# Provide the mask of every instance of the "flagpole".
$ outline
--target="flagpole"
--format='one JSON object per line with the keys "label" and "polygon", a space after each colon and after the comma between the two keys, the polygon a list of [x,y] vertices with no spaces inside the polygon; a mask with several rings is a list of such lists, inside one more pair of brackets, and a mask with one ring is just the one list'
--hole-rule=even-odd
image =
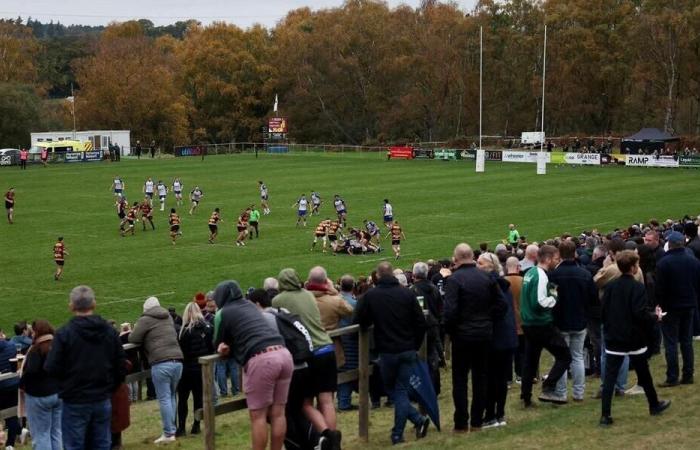
{"label": "flagpole", "polygon": [[483,27],[480,27],[480,84],[479,107],[479,145],[478,149],[481,150],[482,148],[482,117],[483,99],[482,95],[483,85]]}
{"label": "flagpole", "polygon": [[73,126],[73,140],[76,140],[76,125],[75,104],[75,99],[73,87],[73,83],[71,83],[71,94],[72,100],[71,102],[72,106]]}
{"label": "flagpole", "polygon": [[545,93],[546,71],[546,60],[547,38],[547,26],[545,23],[544,30],[544,37],[543,60],[542,90],[541,115],[541,127],[542,139],[540,151],[543,151],[544,145],[544,128],[545,106]]}

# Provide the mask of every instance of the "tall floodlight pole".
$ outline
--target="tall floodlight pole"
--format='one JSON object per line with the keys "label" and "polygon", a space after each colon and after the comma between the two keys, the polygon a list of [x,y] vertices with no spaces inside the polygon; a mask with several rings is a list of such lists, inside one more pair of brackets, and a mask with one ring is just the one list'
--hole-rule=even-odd
{"label": "tall floodlight pole", "polygon": [[547,30],[547,27],[545,23],[544,30],[543,62],[542,81],[542,89],[541,112],[541,137],[540,151],[537,157],[537,175],[546,174],[546,156],[544,152],[544,146],[545,136],[544,132],[545,102],[546,67]]}
{"label": "tall floodlight pole", "polygon": [[480,78],[479,101],[479,144],[476,153],[476,164],[475,169],[477,173],[485,172],[485,153],[482,147],[482,127],[483,105],[483,27],[480,27]]}

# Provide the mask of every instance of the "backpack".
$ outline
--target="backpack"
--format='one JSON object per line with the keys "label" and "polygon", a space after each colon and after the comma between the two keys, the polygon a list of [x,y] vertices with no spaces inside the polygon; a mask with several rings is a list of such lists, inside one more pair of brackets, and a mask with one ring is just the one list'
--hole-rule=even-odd
{"label": "backpack", "polygon": [[310,334],[298,316],[285,309],[277,308],[274,313],[279,331],[285,341],[285,345],[291,354],[295,364],[305,363],[313,357],[313,345]]}

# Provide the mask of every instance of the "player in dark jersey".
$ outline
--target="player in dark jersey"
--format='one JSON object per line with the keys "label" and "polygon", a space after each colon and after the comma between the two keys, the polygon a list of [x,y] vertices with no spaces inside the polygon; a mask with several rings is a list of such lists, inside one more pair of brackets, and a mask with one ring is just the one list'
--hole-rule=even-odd
{"label": "player in dark jersey", "polygon": [[340,224],[337,220],[332,220],[328,226],[327,235],[330,246],[333,251],[334,255],[337,249],[338,243],[338,236]]}
{"label": "player in dark jersey", "polygon": [[406,239],[406,237],[402,230],[401,226],[400,226],[398,221],[394,221],[391,227],[387,236],[391,236],[391,242],[394,253],[397,260],[400,258],[400,248],[401,238]]}
{"label": "player in dark jersey", "polygon": [[210,229],[210,234],[208,242],[213,245],[214,241],[218,234],[218,226],[219,222],[223,222],[220,216],[220,209],[216,207],[209,219],[208,223],[209,231]]}
{"label": "player in dark jersey", "polygon": [[116,203],[116,207],[118,218],[119,216],[120,221],[124,221],[124,220],[126,216],[126,211],[128,207],[128,203],[125,197],[123,196],[122,196],[117,199]]}
{"label": "player in dark jersey", "polygon": [[242,212],[237,221],[237,228],[238,234],[236,242],[236,246],[245,246],[245,240],[248,234],[248,224],[250,216],[250,209],[248,208]]}
{"label": "player in dark jersey", "polygon": [[314,232],[314,237],[311,248],[311,251],[313,251],[319,239],[323,240],[322,241],[322,252],[326,253],[327,242],[327,238],[331,224],[331,220],[328,218],[319,223],[316,228]]}
{"label": "player in dark jersey", "polygon": [[135,223],[138,219],[137,217],[139,209],[139,205],[138,202],[134,202],[132,206],[128,211],[125,218],[122,222],[120,229],[120,233],[124,238],[127,233],[131,233],[132,237],[135,233]]}
{"label": "player in dark jersey", "polygon": [[180,217],[176,212],[175,208],[171,208],[168,222],[170,227],[170,234],[171,240],[173,245],[176,245],[176,240],[177,236],[182,234],[180,230]]}
{"label": "player in dark jersey", "polygon": [[150,203],[148,198],[145,198],[143,203],[139,206],[141,216],[141,220],[143,227],[143,231],[147,230],[146,229],[146,221],[149,222],[153,230],[155,230],[153,219],[153,209]]}
{"label": "player in dark jersey", "polygon": [[58,281],[63,273],[63,269],[65,261],[65,256],[69,256],[65,246],[63,242],[63,237],[58,237],[57,241],[54,246],[53,251],[53,255],[55,263],[57,267],[54,276],[54,280]]}
{"label": "player in dark jersey", "polygon": [[7,217],[9,224],[13,224],[13,220],[15,200],[15,192],[13,187],[10,187],[8,191],[5,194],[4,198]]}

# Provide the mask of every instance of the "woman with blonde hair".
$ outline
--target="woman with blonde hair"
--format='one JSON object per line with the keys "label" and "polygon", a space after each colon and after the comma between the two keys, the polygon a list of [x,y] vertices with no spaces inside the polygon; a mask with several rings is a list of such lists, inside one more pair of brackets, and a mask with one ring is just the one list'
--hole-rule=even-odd
{"label": "woman with blonde hair", "polygon": [[[182,316],[183,322],[178,337],[183,356],[183,372],[178,387],[178,424],[176,436],[185,436],[185,429],[188,412],[188,401],[190,393],[192,393],[194,410],[202,408],[203,403],[202,399],[203,393],[201,367],[198,362],[198,357],[214,353],[213,336],[213,327],[205,320],[200,307],[196,302],[190,302],[186,306]],[[190,433],[195,434],[200,433],[200,421],[194,420]]]}

